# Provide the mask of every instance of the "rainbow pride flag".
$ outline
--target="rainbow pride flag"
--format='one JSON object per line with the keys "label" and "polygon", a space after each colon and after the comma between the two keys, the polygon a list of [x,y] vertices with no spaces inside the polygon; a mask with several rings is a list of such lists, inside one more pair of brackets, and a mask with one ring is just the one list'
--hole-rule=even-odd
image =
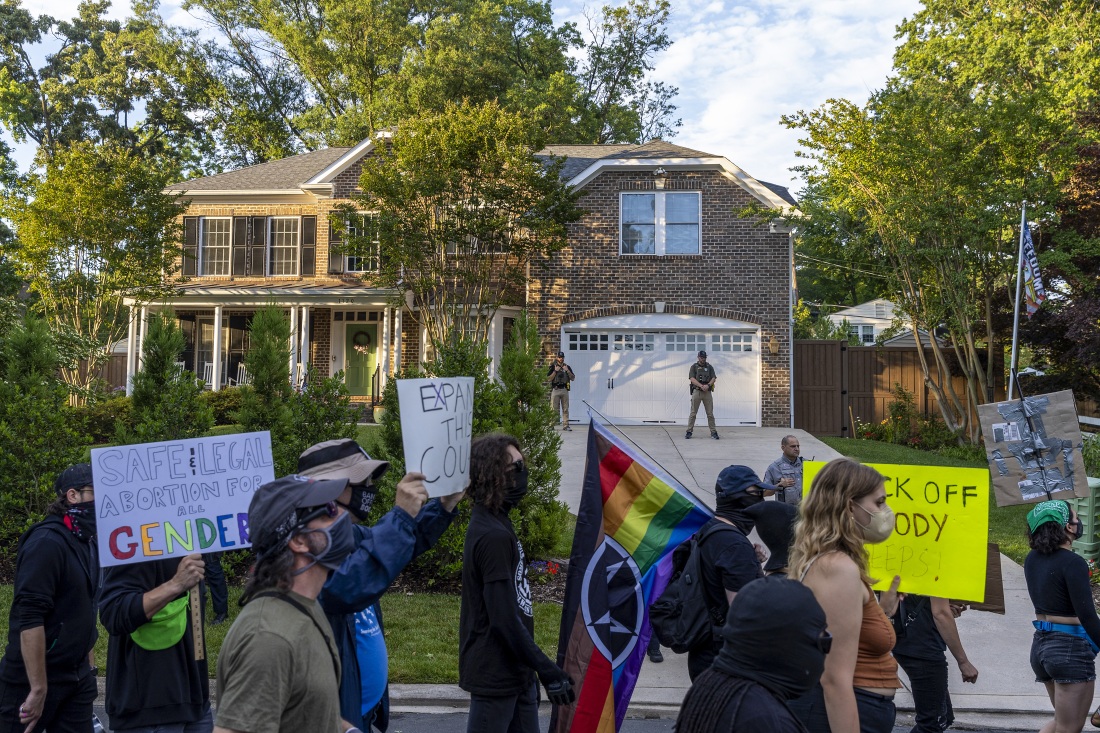
{"label": "rainbow pride flag", "polygon": [[575,705],[555,708],[550,730],[559,733],[614,733],[622,724],[651,636],[648,607],[663,592],[672,574],[672,551],[712,517],[712,512],[676,481],[593,421],[590,425],[584,485],[569,567],[559,641],[558,662],[578,686]]}

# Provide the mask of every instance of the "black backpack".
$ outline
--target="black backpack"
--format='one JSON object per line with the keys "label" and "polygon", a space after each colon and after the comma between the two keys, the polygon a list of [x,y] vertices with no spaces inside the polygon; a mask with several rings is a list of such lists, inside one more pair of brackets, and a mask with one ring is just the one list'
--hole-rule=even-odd
{"label": "black backpack", "polygon": [[[663,593],[650,607],[649,611],[652,630],[661,644],[676,653],[684,653],[712,640],[713,626],[720,626],[724,621],[715,610],[709,607],[704,586],[700,545],[708,537],[718,531],[726,529],[740,531],[737,527],[719,522],[702,533],[694,536],[673,552],[682,554],[687,548],[688,556],[681,569],[677,571]],[[674,553],[674,568],[680,566]]]}

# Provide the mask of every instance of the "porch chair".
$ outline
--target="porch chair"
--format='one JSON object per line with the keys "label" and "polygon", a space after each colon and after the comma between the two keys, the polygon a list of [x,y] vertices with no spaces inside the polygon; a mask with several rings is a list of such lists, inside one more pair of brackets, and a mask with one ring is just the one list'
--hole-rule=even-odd
{"label": "porch chair", "polygon": [[202,380],[204,383],[204,389],[213,390],[214,366],[213,362],[204,362],[203,375]]}
{"label": "porch chair", "polygon": [[250,384],[250,376],[246,366],[242,361],[238,365],[236,381],[236,386],[242,386]]}

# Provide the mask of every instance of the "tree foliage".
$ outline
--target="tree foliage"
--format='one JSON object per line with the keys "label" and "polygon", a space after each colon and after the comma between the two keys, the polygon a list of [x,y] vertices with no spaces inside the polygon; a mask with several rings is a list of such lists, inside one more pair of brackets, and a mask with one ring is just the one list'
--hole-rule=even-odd
{"label": "tree foliage", "polygon": [[251,379],[250,383],[242,387],[241,406],[236,418],[244,432],[270,431],[276,477],[296,472],[298,454],[290,402],[293,392],[290,382],[290,323],[284,312],[274,305],[267,305],[254,314],[249,327],[249,349],[243,360]]}
{"label": "tree foliage", "polygon": [[456,336],[485,342],[490,322],[499,305],[522,294],[529,264],[540,262],[566,245],[567,224],[580,218],[576,194],[559,177],[561,161],[545,162],[534,155],[536,132],[520,115],[507,112],[494,103],[449,105],[442,114],[433,114],[406,121],[388,143],[364,161],[360,183],[362,191],[353,205],[342,208],[342,216],[352,216],[356,210],[370,211],[373,230],[364,236],[349,237],[346,254],[368,257],[377,240],[381,267],[376,283],[411,293],[417,317],[437,349]]}
{"label": "tree foliage", "polygon": [[[94,366],[102,362],[125,332],[129,316],[122,299],[128,296],[145,303],[163,297],[167,288],[163,274],[172,272],[180,249],[177,217],[184,208],[176,198],[161,193],[168,178],[133,151],[112,143],[79,142],[67,146],[48,159],[43,172],[29,175],[24,185],[4,193],[3,212],[13,222],[19,242],[11,256],[17,272],[37,295],[39,308],[55,332],[68,334],[83,346],[78,355]],[[75,363],[63,364],[64,379],[74,391],[87,390],[94,369],[77,369]]]}
{"label": "tree foliage", "polygon": [[192,372],[180,369],[178,361],[185,346],[185,336],[178,326],[174,315],[170,310],[156,313],[148,322],[145,337],[142,341],[142,369],[133,376],[131,399],[131,422],[117,427],[117,442],[124,444],[152,442],[202,437],[214,426],[214,415],[211,407],[202,397],[202,388],[198,385]]}

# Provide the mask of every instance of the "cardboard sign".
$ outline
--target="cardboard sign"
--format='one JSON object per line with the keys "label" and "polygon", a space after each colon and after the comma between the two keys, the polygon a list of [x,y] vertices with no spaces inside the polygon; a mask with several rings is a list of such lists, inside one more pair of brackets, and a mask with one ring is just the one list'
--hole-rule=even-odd
{"label": "cardboard sign", "polygon": [[997,506],[1035,503],[1051,498],[1088,497],[1089,493],[1082,452],[1083,444],[1073,393],[1069,390],[979,406],[978,413],[984,437]]}
{"label": "cardboard sign", "polygon": [[474,390],[474,379],[470,377],[397,380],[397,385],[406,469],[411,472],[419,471],[426,476],[425,483],[431,497],[445,496],[464,490],[468,485]]}
{"label": "cardboard sign", "polygon": [[97,529],[100,563],[105,567],[248,547],[248,509],[254,490],[275,479],[270,436],[267,431],[231,435],[92,449],[91,460],[96,497]]}
{"label": "cardboard sign", "polygon": [[[876,590],[887,590],[895,574],[901,577],[900,591],[979,602],[985,599],[986,579],[989,495],[989,473],[984,469],[878,464],[865,464],[884,474],[888,504],[895,514],[894,533],[883,543],[866,545],[869,555],[869,575],[877,580]],[[804,465],[804,486],[812,487],[813,479],[826,463],[806,461]]]}

